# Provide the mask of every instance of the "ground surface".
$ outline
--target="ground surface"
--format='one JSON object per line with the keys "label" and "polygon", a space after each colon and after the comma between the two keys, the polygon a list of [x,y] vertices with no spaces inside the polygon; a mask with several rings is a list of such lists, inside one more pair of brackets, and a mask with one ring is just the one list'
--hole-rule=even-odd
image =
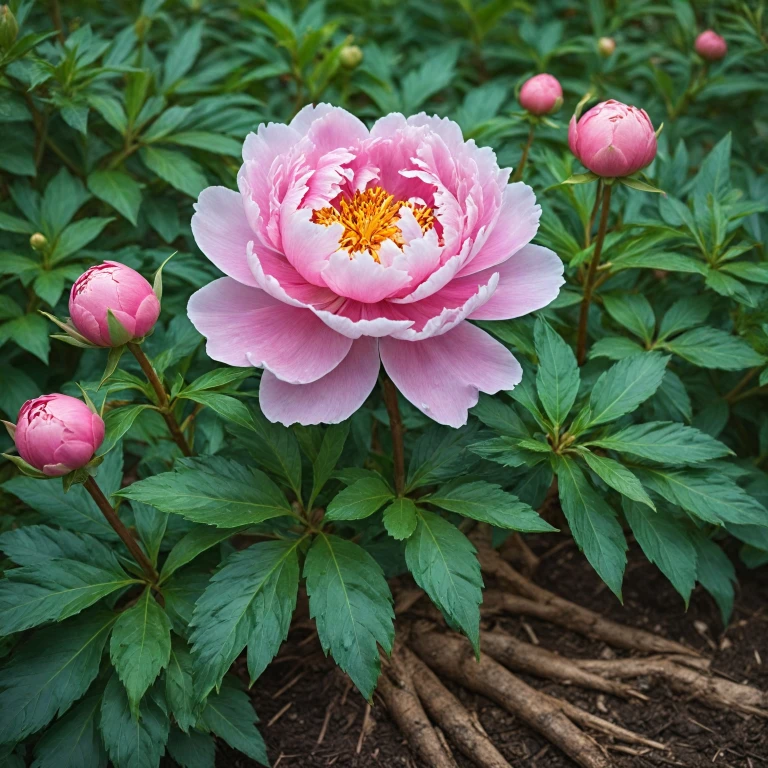
{"label": "ground surface", "polygon": [[[764,572],[739,570],[740,590],[730,625],[725,632],[713,601],[700,589],[694,594],[688,613],[667,580],[637,551],[630,552],[623,608],[602,584],[568,537],[547,536],[528,540],[535,552],[543,558],[534,580],[550,590],[612,618],[681,641],[713,657],[713,669],[734,680],[768,690],[768,578]],[[273,766],[281,768],[398,768],[423,768],[388,716],[381,701],[376,699],[364,730],[366,703],[323,656],[309,622],[298,622],[280,656],[254,687],[253,696]],[[610,749],[617,768],[644,768],[658,766],[757,768],[768,767],[768,723],[757,718],[707,708],[649,680],[637,680],[635,685],[653,698],[650,703],[630,702],[603,694],[520,676],[542,690],[562,696],[590,711],[668,745],[669,751],[630,755]],[[490,701],[451,686],[467,707],[477,713],[485,729],[511,765],[522,768],[572,768],[575,764],[533,731]],[[587,658],[614,658],[622,652],[534,619],[524,619],[543,647],[568,656]],[[230,751],[221,751],[216,768],[250,768],[257,764]],[[501,625],[520,639],[530,641],[530,634],[519,617],[503,620]],[[317,744],[330,705],[331,710],[322,742]],[[473,765],[455,751],[460,767]]]}

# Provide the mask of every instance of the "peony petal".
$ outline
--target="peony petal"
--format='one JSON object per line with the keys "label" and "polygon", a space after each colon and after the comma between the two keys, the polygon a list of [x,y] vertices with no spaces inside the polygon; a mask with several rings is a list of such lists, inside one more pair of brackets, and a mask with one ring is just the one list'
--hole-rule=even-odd
{"label": "peony petal", "polygon": [[362,338],[354,342],[346,358],[331,372],[324,377],[310,384],[294,385],[283,382],[267,371],[262,376],[259,395],[261,408],[265,416],[272,422],[278,422],[288,426],[294,423],[309,425],[321,423],[338,423],[352,416],[362,405],[376,384],[380,365],[377,340],[370,338]]}
{"label": "peony petal", "polygon": [[338,250],[332,255],[323,268],[321,275],[328,287],[338,295],[356,301],[367,303],[376,303],[398,292],[411,283],[411,276],[405,271],[376,262],[368,252],[356,253],[352,259],[346,250]]}
{"label": "peony petal", "polygon": [[207,354],[212,358],[231,365],[265,367],[281,379],[293,383],[305,383],[317,380],[335,368],[345,358],[352,340],[333,331],[307,309],[299,308],[280,302],[261,290],[243,286],[229,278],[221,278],[200,289],[189,299],[188,315],[198,331],[207,338]]}
{"label": "peony petal", "polygon": [[203,252],[221,271],[245,285],[256,286],[255,280],[248,266],[247,259],[247,243],[255,237],[246,217],[241,195],[237,192],[219,186],[203,189],[194,207],[196,212],[192,218],[191,227],[197,245]]}
{"label": "peony petal", "polygon": [[488,302],[471,313],[468,319],[479,320],[498,320],[516,318],[545,307],[556,298],[564,282],[563,273],[564,265],[560,258],[550,249],[537,245],[527,244],[504,263],[492,268],[455,281],[452,285],[470,283],[475,280],[482,284],[493,272],[498,272],[500,276],[498,287]]}
{"label": "peony petal", "polygon": [[530,242],[538,230],[541,207],[537,203],[532,189],[521,182],[506,185],[497,220],[489,225],[489,234],[482,248],[458,273],[460,277],[501,264],[521,248]]}
{"label": "peony petal", "polygon": [[398,332],[402,332],[411,327],[415,322],[411,319],[394,319],[384,314],[388,307],[387,302],[377,305],[367,304],[350,300],[346,300],[332,311],[310,307],[311,311],[332,329],[352,339],[358,339],[363,336],[378,337],[388,336]]}
{"label": "peony petal", "polygon": [[339,248],[340,239],[344,232],[344,227],[340,222],[335,222],[328,226],[312,222],[313,211],[303,208],[281,220],[281,235],[285,256],[290,263],[305,280],[317,286],[326,287],[326,282],[321,274],[329,259]]}
{"label": "peony petal", "polygon": [[401,392],[414,406],[439,423],[457,428],[466,424],[469,410],[478,402],[479,392],[494,394],[499,391],[512,389],[522,379],[522,369],[509,350],[482,330],[468,323],[462,323],[448,333],[419,342],[410,342],[387,338],[380,340],[381,359],[387,373]]}

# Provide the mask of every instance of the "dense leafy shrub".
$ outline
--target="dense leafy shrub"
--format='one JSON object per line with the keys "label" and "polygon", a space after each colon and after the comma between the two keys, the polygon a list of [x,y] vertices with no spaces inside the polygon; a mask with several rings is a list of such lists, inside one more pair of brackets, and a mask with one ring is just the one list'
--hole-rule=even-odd
{"label": "dense leafy shrub", "polygon": [[[385,2],[267,4],[256,2],[51,2],[12,2],[0,20],[0,410],[13,422],[23,401],[45,392],[85,393],[107,422],[95,479],[140,543],[149,571],[124,547],[83,485],[24,477],[11,460],[1,465],[5,578],[0,584],[0,632],[5,663],[0,675],[0,755],[8,765],[156,767],[165,750],[181,766],[213,766],[214,735],[263,764],[268,760],[249,699],[228,668],[246,647],[249,677],[257,682],[286,635],[302,584],[323,645],[368,699],[377,684],[380,648],[389,653],[394,637],[392,598],[386,577],[409,572],[448,620],[477,646],[482,579],[473,546],[462,531],[473,522],[491,524],[497,543],[510,533],[553,529],[536,511],[557,492],[567,525],[587,560],[620,599],[629,534],[687,601],[697,582],[713,595],[726,622],[733,604],[735,571],[726,549],[752,568],[768,563],[768,422],[766,208],[766,34],[763,5],[590,1]],[[567,282],[556,301],[533,317],[479,324],[513,350],[524,367],[523,381],[513,392],[481,397],[465,428],[442,428],[400,397],[407,468],[401,493],[386,401],[377,389],[360,411],[341,425],[284,428],[263,418],[257,398],[260,370],[218,367],[184,312],[190,294],[220,275],[196,247],[189,225],[193,200],[210,183],[234,188],[243,138],[262,121],[286,122],[306,103],[323,100],[344,107],[368,122],[391,111],[436,113],[459,122],[465,137],[495,148],[501,165],[518,167],[526,137],[534,136],[524,175],[544,207],[537,242],[554,250],[566,265]],[[643,107],[661,131],[657,158],[631,186],[614,185],[608,228],[587,320],[588,360],[579,367],[574,353],[583,287],[595,250],[594,222],[601,186],[588,180],[567,147],[566,119],[589,91]],[[162,383],[153,389],[132,356],[52,342],[47,314],[64,317],[70,285],[90,264],[113,259],[150,275],[175,251],[163,270],[162,319],[142,347]],[[562,113],[530,123],[517,106],[515,92],[527,77],[543,70],[559,77],[566,96]],[[710,25],[725,35],[730,49],[723,61],[706,63],[692,51],[695,35]],[[182,456],[162,414],[174,416],[195,456]]]}

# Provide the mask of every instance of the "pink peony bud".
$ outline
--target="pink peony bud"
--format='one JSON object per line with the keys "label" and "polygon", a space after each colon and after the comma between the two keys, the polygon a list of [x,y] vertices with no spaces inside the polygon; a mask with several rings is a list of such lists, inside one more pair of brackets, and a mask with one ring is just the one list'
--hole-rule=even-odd
{"label": "pink peony bud", "polygon": [[[108,261],[90,268],[75,281],[70,294],[69,309],[72,323],[80,334],[97,346],[118,346],[131,340],[143,337],[152,329],[160,313],[160,303],[148,281],[136,271],[118,262]],[[111,338],[108,321],[108,309],[129,334],[127,338]]]}
{"label": "pink peony bud", "polygon": [[608,178],[628,176],[647,166],[656,157],[657,141],[651,121],[644,110],[610,99],[593,107],[577,121],[575,114],[570,121],[568,138],[570,149],[586,168],[599,176]]}
{"label": "pink peony bud", "polygon": [[558,110],[563,102],[563,92],[560,83],[554,76],[545,73],[534,76],[525,82],[520,90],[519,99],[521,106],[532,114],[538,116],[549,114]]}
{"label": "pink peony bud", "polygon": [[105,425],[100,416],[92,412],[84,402],[76,398],[62,394],[49,394],[27,401],[20,409],[14,437],[18,453],[27,463],[51,477],[62,476],[87,464],[104,439]]}
{"label": "pink peony bud", "polygon": [[712,30],[706,30],[697,37],[695,43],[695,51],[703,58],[710,61],[716,61],[724,58],[727,52],[727,44],[724,38],[719,35]]}

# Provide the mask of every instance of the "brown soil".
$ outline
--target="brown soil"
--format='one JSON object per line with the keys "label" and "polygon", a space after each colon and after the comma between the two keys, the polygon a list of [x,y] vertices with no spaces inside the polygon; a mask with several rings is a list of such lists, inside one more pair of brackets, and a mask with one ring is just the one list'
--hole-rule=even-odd
{"label": "brown soil", "polygon": [[[730,679],[768,690],[768,580],[764,571],[740,570],[740,591],[729,627],[724,631],[715,603],[701,590],[695,591],[688,612],[667,580],[635,548],[631,552],[625,583],[625,605],[620,605],[590,567],[569,538],[548,536],[528,539],[530,546],[543,559],[533,580],[548,589],[615,620],[688,644],[713,658],[713,670]],[[366,720],[366,702],[323,655],[309,622],[298,621],[279,657],[254,687],[253,697],[273,767],[286,768],[398,768],[423,768],[423,763],[414,756],[377,696]],[[633,755],[601,738],[617,768],[644,768],[658,766],[768,768],[768,723],[756,717],[710,709],[646,678],[635,681],[635,687],[651,696],[651,702],[626,701],[612,696],[520,675],[527,683],[668,746],[665,752],[632,748]],[[510,764],[522,768],[571,768],[576,764],[532,730],[488,700],[448,684],[468,710],[476,712],[484,728]],[[514,617],[499,624],[517,638],[531,642],[531,631],[543,647],[573,658],[617,658],[628,654],[538,620]],[[225,748],[218,753],[217,768],[250,768],[257,764]],[[461,768],[473,766],[454,749],[454,755]],[[323,743],[317,743],[327,716]]]}

